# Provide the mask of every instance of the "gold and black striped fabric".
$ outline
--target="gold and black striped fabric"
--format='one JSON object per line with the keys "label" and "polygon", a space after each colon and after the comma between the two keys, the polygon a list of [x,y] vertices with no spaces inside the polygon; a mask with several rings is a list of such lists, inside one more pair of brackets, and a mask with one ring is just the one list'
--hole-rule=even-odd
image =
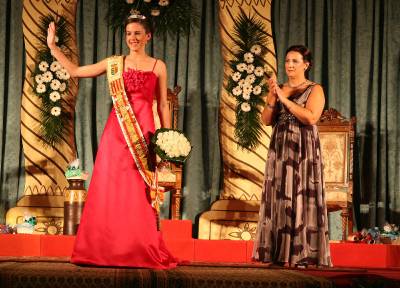
{"label": "gold and black striped fabric", "polygon": [[[56,18],[62,16],[66,19],[71,32],[71,45],[64,51],[73,62],[78,63],[78,57],[76,43],[75,20],[77,0],[48,0],[44,1],[30,0],[24,0],[23,5],[23,13],[22,18],[26,60],[26,71],[23,88],[21,106],[21,134],[25,163],[25,182],[24,195],[62,195],[68,185],[64,175],[67,166],[76,156],[73,118],[67,127],[69,131],[63,138],[61,143],[53,147],[46,144],[40,134],[41,121],[40,116],[42,106],[41,99],[33,93],[33,80],[31,75],[34,69],[36,62],[36,57],[39,47],[45,45],[38,36],[40,29],[40,17],[52,15]],[[78,85],[77,80],[71,78],[69,84],[69,90],[67,95],[63,94],[63,107],[67,109],[70,114],[74,116],[75,102],[78,89]]]}
{"label": "gold and black striped fabric", "polygon": [[234,133],[236,100],[224,89],[231,73],[231,69],[229,63],[233,56],[234,43],[232,37],[235,17],[239,15],[241,8],[248,16],[253,16],[265,24],[266,33],[269,37],[268,43],[266,48],[268,52],[264,58],[265,64],[271,72],[276,72],[276,61],[275,50],[272,37],[271,18],[271,1],[261,1],[255,0],[239,1],[219,0],[219,14],[222,54],[224,62],[224,84],[220,92],[220,139],[223,161],[223,169],[224,173],[223,182],[223,190],[219,199],[260,200],[262,187],[265,161],[268,149],[271,132],[271,127],[263,126],[262,135],[259,146],[252,150],[242,149],[238,147],[237,141],[234,137]]}

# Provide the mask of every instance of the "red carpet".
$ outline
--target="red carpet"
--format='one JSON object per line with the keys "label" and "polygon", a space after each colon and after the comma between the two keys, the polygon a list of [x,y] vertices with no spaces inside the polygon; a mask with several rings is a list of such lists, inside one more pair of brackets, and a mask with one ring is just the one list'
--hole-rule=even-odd
{"label": "red carpet", "polygon": [[[201,240],[192,238],[192,223],[188,220],[161,220],[161,227],[166,243],[172,253],[182,260],[193,262],[222,263],[251,263],[251,253],[253,245],[252,241],[212,240]],[[332,260],[335,267],[372,268],[400,268],[400,245],[376,244],[332,243],[331,244],[331,250]],[[70,257],[75,237],[71,236],[30,235],[26,234],[12,235],[3,235],[0,235],[0,256],[30,256],[53,257]]]}

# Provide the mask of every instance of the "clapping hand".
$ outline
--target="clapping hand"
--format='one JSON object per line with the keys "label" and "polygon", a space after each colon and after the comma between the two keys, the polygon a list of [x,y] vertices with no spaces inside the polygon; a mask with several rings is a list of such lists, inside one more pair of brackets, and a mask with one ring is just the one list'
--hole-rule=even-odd
{"label": "clapping hand", "polygon": [[274,73],[268,80],[268,83],[269,89],[274,97],[281,99],[283,96],[282,90],[279,85],[277,81],[276,76]]}
{"label": "clapping hand", "polygon": [[56,27],[54,22],[51,22],[49,25],[47,33],[47,44],[50,49],[52,49],[56,47]]}

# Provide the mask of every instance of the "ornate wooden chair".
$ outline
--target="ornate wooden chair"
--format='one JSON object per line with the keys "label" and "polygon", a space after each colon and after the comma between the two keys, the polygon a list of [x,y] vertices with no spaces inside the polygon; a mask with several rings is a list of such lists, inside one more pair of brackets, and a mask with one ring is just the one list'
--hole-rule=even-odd
{"label": "ornate wooden chair", "polygon": [[345,241],[347,237],[347,233],[352,233],[353,229],[352,205],[353,199],[353,158],[354,136],[355,125],[356,121],[354,116],[350,119],[345,119],[339,112],[332,108],[324,111],[317,125],[319,130],[324,167],[323,170],[323,175],[325,183],[325,192],[328,211],[334,211],[341,210],[342,226],[342,240]]}
{"label": "ornate wooden chair", "polygon": [[[181,218],[181,200],[182,196],[181,192],[182,186],[182,165],[171,163],[169,168],[161,170],[158,177],[159,185],[164,187],[170,190],[171,195],[170,202],[170,218],[176,220]],[[173,90],[169,89],[167,94],[169,106],[171,113],[172,128],[178,128],[178,116],[179,108],[178,95],[181,90],[181,86],[176,86]],[[160,128],[160,122],[157,111],[157,104],[155,99],[154,101],[153,108],[153,112],[155,120],[156,128]]]}

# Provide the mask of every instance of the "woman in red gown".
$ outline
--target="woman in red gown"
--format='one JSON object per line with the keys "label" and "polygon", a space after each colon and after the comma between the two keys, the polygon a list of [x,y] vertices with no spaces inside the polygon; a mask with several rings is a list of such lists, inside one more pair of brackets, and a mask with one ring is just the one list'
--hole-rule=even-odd
{"label": "woman in red gown", "polygon": [[[131,154],[117,118],[116,112],[113,108],[106,124],[101,140],[97,154],[92,177],[71,260],[72,263],[105,266],[139,267],[161,269],[174,268],[177,264],[177,259],[170,254],[157,227],[155,212],[150,203],[146,185]],[[126,95],[132,108],[146,142],[149,143],[150,136],[155,130],[152,106],[154,95],[157,95],[160,118],[163,126],[169,128],[171,120],[167,100],[167,76],[165,63],[149,56],[145,52],[145,46],[151,37],[150,24],[144,19],[133,14],[127,21],[125,26],[126,42],[130,50],[129,55],[125,56],[123,62],[123,79]],[[51,23],[48,30],[48,45],[56,59],[65,67],[72,77],[95,77],[106,72],[107,68],[107,58],[95,64],[79,67],[70,61],[55,44],[55,24]]]}

